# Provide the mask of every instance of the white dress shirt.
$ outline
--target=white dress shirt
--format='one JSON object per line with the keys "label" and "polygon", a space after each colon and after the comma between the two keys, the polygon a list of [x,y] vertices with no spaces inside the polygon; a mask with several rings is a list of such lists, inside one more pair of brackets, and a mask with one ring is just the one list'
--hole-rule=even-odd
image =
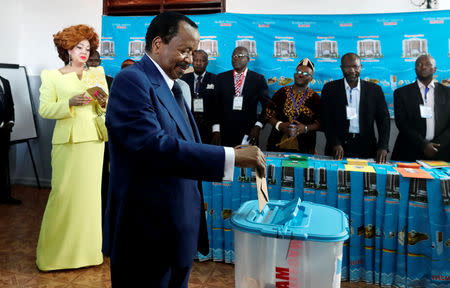
{"label": "white dress shirt", "polygon": [[360,133],[359,122],[359,116],[360,96],[361,88],[360,83],[360,79],[358,79],[358,83],[356,87],[352,88],[350,87],[345,78],[344,77],[344,82],[348,106],[356,110],[356,118],[349,120],[349,133]]}
{"label": "white dress shirt", "polygon": [[434,105],[434,96],[435,84],[433,80],[428,86],[428,90],[425,98],[425,92],[427,87],[421,82],[418,79],[417,81],[421,94],[424,105],[431,108],[430,109],[432,114],[432,118],[426,118],[426,140],[431,141],[434,137],[435,124]]}

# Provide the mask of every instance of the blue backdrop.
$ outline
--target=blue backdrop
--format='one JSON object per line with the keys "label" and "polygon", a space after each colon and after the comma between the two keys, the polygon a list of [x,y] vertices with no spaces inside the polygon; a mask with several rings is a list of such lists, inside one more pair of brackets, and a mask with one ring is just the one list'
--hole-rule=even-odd
{"label": "blue backdrop", "polygon": [[[391,115],[393,115],[393,91],[398,87],[415,81],[414,62],[417,56],[423,54],[430,54],[436,59],[438,70],[435,77],[439,81],[449,85],[450,75],[449,63],[450,51],[450,11],[441,11],[383,14],[345,15],[267,15],[233,14],[228,13],[188,16],[198,24],[201,37],[199,48],[208,52],[210,59],[208,71],[218,73],[231,69],[231,53],[236,46],[244,46],[249,49],[251,58],[249,69],[264,74],[268,82],[271,95],[282,86],[291,85],[294,71],[300,59],[308,57],[315,63],[316,69],[311,87],[319,92],[327,81],[343,78],[340,68],[340,57],[348,52],[358,53],[362,59],[363,69],[360,78],[377,83],[383,88]],[[128,58],[139,60],[144,53],[146,31],[153,17],[125,17],[103,16],[102,23],[102,32],[100,52],[106,73],[113,77],[120,69],[121,63]]]}

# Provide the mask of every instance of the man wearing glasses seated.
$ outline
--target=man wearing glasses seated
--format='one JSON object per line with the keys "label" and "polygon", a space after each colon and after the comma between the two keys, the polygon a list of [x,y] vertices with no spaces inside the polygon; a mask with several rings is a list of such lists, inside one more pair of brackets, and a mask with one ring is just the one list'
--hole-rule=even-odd
{"label": "man wearing glasses seated", "polygon": [[233,147],[241,144],[244,137],[246,134],[251,144],[255,144],[259,136],[259,132],[263,125],[262,115],[257,123],[257,108],[258,102],[261,103],[263,111],[269,101],[267,84],[263,75],[257,73],[249,70],[247,66],[250,59],[248,50],[244,47],[236,47],[232,54],[232,61],[233,70],[227,71],[220,74],[217,77],[215,90],[216,96],[214,97],[217,102],[215,104],[216,110],[214,114],[213,137],[213,144]]}
{"label": "man wearing glasses seated", "polygon": [[[341,69],[345,78],[330,82],[324,85],[321,96],[322,100],[322,125],[324,129],[327,141],[325,150],[325,154],[333,156],[337,159],[341,159],[345,157],[368,158],[375,158],[378,163],[385,163],[387,154],[390,131],[390,120],[386,102],[381,87],[378,85],[368,81],[361,80],[360,75],[362,66],[360,57],[354,53],[347,53],[341,59]],[[378,136],[378,141],[376,140],[374,128],[374,122],[377,126]]]}

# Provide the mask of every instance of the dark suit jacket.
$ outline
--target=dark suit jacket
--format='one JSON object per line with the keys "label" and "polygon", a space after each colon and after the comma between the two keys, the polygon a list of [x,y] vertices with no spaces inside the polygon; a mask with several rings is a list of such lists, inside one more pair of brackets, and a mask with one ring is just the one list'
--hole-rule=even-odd
{"label": "dark suit jacket", "polygon": [[223,147],[202,144],[193,117],[185,103],[194,136],[190,130],[181,110],[162,76],[148,56],[144,55],[142,60],[116,74],[108,103],[106,118],[109,139],[111,170],[109,197],[106,212],[103,239],[103,252],[111,257],[112,265],[116,263],[134,265],[144,258],[150,270],[157,260],[158,264],[174,267],[187,267],[191,265],[199,245],[200,252],[208,253],[208,246],[205,216],[202,195],[198,189],[198,180],[221,181],[224,171],[225,153]]}
{"label": "dark suit jacket", "polygon": [[[9,181],[9,158],[10,136],[11,135],[10,130],[4,128],[0,128],[0,198],[5,198],[10,196],[11,192]],[[14,121],[14,105],[9,82],[7,79],[0,77],[0,81],[2,82],[3,86],[4,94],[0,96],[0,123],[2,122],[6,123],[10,121]]]}
{"label": "dark suit jacket", "polygon": [[[344,149],[344,157],[351,157],[370,158],[375,157],[377,149],[388,149],[390,130],[390,120],[386,102],[381,87],[373,83],[367,81],[361,80],[361,86],[359,114],[359,126],[360,130],[359,137],[360,144],[353,150],[346,146],[349,139],[349,120],[347,120],[346,110],[347,102],[344,79],[333,81],[324,85],[321,96],[322,106],[322,121],[327,141],[325,153],[331,156],[333,146],[342,145]],[[378,143],[375,136],[374,123],[376,123],[379,137]]]}
{"label": "dark suit jacket", "polygon": [[15,117],[14,112],[14,104],[11,92],[10,84],[8,80],[0,76],[0,81],[2,82],[3,86],[4,94],[3,96],[0,100],[0,123],[5,122],[14,121]]}
{"label": "dark suit jacket", "polygon": [[194,72],[184,74],[181,79],[185,81],[189,85],[191,93],[191,110],[198,127],[201,137],[203,143],[210,143],[212,138],[212,122],[214,107],[214,88],[216,84],[216,75],[210,72],[206,72],[199,88],[199,93],[198,97],[203,99],[203,104],[204,112],[194,112],[194,100],[196,97],[194,82]]}
{"label": "dark suit jacket", "polygon": [[[423,152],[426,146],[431,141],[425,140],[426,132],[426,120],[420,116],[420,110],[419,105],[423,105],[423,101],[418,84],[417,82],[405,86],[394,90],[394,108],[396,125],[399,131],[394,147],[393,153],[391,159],[402,161],[413,161],[426,158]],[[450,161],[450,88],[439,83],[435,83],[434,100],[435,126],[435,135],[431,142],[440,144],[439,152],[435,155],[434,159]]]}
{"label": "dark suit jacket", "polygon": [[268,93],[268,87],[266,82],[264,76],[255,72],[248,70],[242,90],[243,102],[242,110],[239,111],[233,110],[233,103],[235,92],[233,70],[221,73],[217,77],[217,83],[215,91],[217,100],[215,118],[214,124],[220,124],[220,128],[222,145],[232,147],[241,144],[243,136],[250,132],[257,120],[264,123],[263,117],[257,118],[257,111],[258,101],[262,106],[262,111],[264,111],[266,106],[270,100]]}

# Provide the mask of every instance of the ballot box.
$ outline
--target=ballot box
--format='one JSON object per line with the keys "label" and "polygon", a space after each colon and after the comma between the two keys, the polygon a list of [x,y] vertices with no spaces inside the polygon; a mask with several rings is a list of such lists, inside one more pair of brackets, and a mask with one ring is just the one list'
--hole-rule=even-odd
{"label": "ballot box", "polygon": [[330,287],[340,287],[343,249],[343,243],[349,236],[349,230],[348,219],[345,213],[338,209],[330,206],[303,201],[299,198],[294,200],[279,200],[269,201],[263,210],[259,213],[257,200],[249,201],[243,204],[231,218],[231,225],[234,230],[235,242],[235,275],[236,287],[246,288],[293,287],[303,288]]}

